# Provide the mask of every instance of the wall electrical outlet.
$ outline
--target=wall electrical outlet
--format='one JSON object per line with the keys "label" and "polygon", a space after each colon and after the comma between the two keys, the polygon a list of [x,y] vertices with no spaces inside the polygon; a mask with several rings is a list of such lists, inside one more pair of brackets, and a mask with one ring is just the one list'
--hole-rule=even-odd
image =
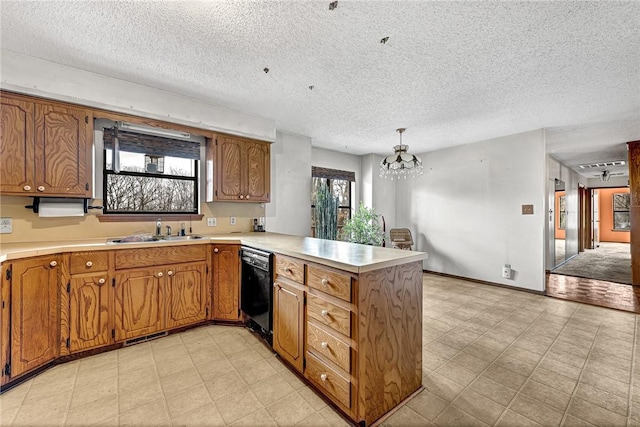
{"label": "wall electrical outlet", "polygon": [[509,264],[505,264],[502,270],[502,277],[510,280],[512,272],[511,265]]}
{"label": "wall electrical outlet", "polygon": [[230,225],[236,225],[236,217],[230,217]]}
{"label": "wall electrical outlet", "polygon": [[217,225],[217,219],[214,217],[209,217],[211,218],[207,218],[207,226],[212,227],[218,226]]}
{"label": "wall electrical outlet", "polygon": [[265,217],[259,217],[259,225],[263,225],[264,227],[265,221]]}
{"label": "wall electrical outlet", "polygon": [[7,217],[3,218],[0,218],[0,233],[6,234],[11,233],[12,233],[12,218],[8,218]]}
{"label": "wall electrical outlet", "polygon": [[534,213],[534,205],[530,204],[526,205],[522,205],[522,215],[533,215]]}

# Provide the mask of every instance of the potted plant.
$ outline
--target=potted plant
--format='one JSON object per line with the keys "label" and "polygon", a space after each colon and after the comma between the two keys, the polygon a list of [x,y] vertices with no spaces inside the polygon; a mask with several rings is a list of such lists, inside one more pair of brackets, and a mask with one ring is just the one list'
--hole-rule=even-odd
{"label": "potted plant", "polygon": [[346,221],[341,231],[341,239],[345,241],[370,245],[381,246],[385,236],[379,222],[379,217],[374,208],[367,208],[362,201],[357,211],[351,218]]}

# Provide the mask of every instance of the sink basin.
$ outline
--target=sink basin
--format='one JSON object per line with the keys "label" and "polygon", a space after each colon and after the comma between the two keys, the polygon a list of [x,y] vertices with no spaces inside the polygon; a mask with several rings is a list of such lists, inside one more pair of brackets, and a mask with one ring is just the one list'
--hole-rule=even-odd
{"label": "sink basin", "polygon": [[198,235],[189,235],[181,236],[177,235],[174,235],[170,236],[163,236],[162,239],[168,241],[180,241],[189,240],[202,239],[205,237]]}

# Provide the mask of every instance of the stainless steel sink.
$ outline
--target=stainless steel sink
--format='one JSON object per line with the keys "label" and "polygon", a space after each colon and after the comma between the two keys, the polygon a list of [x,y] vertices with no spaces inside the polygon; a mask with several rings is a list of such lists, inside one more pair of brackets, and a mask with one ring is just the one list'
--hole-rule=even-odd
{"label": "stainless steel sink", "polygon": [[202,239],[205,237],[198,235],[187,235],[183,236],[177,235],[174,235],[170,236],[163,236],[162,239],[168,241],[180,241],[189,240]]}
{"label": "stainless steel sink", "polygon": [[107,244],[118,244],[141,243],[161,242],[176,241],[187,241],[199,239],[203,239],[204,237],[200,235],[189,235],[181,236],[177,235],[167,236],[136,235],[119,238],[113,238],[106,241]]}

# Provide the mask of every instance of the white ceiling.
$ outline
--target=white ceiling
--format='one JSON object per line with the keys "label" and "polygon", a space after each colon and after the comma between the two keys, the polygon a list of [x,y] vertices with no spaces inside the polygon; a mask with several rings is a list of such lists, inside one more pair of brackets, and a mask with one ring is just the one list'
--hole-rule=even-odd
{"label": "white ceiling", "polygon": [[[371,1],[339,0],[338,8],[329,11],[329,1],[204,1],[200,2],[92,1],[1,1],[0,45],[4,49],[192,97],[275,120],[278,129],[312,137],[314,146],[357,154],[390,154],[398,139],[395,128],[408,127],[403,139],[417,153],[546,127],[548,150],[569,165],[626,158],[625,142],[640,139],[640,2],[483,2]],[[379,41],[388,36],[386,45]]]}

